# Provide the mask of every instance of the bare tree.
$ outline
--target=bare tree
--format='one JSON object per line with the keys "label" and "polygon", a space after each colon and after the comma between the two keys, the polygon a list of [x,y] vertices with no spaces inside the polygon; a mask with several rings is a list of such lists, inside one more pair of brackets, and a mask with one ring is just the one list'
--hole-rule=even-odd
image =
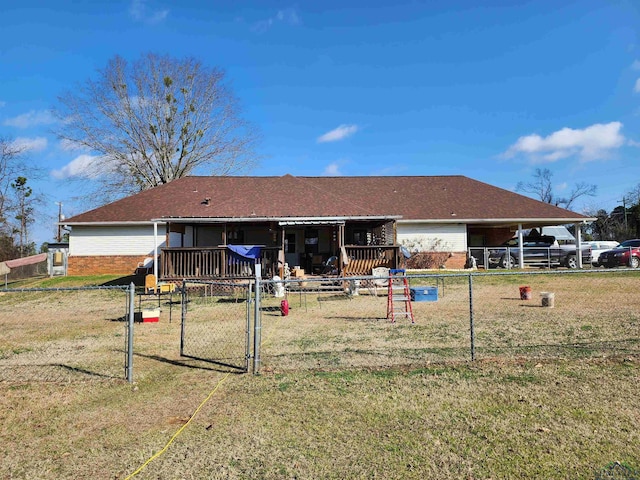
{"label": "bare tree", "polygon": [[4,138],[0,138],[0,235],[5,235],[10,234],[10,229],[8,229],[7,217],[8,211],[11,206],[10,186],[12,181],[24,167],[21,157],[25,149],[14,142]]}
{"label": "bare tree", "polygon": [[118,55],[109,61],[105,69],[100,71],[96,80],[88,80],[77,88],[59,97],[60,107],[54,112],[62,121],[57,136],[77,146],[87,149],[96,157],[86,167],[84,177],[97,181],[111,196],[120,196],[160,185],[193,173],[225,175],[243,172],[252,167],[256,160],[254,149],[257,137],[255,129],[239,117],[240,106],[226,83],[224,72],[219,69],[206,67],[193,58],[178,59],[149,53],[130,65]]}
{"label": "bare tree", "polygon": [[581,182],[575,184],[568,196],[562,197],[554,194],[553,190],[552,181],[553,173],[548,169],[543,169],[537,168],[533,176],[534,180],[530,182],[519,182],[516,186],[516,191],[534,195],[544,202],[565,208],[570,209],[575,200],[583,196],[594,196],[597,190],[597,186]]}

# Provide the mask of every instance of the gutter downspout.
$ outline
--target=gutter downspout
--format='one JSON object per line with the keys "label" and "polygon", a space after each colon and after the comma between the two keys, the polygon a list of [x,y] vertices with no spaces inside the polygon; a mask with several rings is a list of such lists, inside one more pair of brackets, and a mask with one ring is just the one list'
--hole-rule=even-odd
{"label": "gutter downspout", "polygon": [[158,279],[158,247],[157,249],[158,241],[157,242],[158,235],[158,223],[154,221],[154,275],[157,281]]}

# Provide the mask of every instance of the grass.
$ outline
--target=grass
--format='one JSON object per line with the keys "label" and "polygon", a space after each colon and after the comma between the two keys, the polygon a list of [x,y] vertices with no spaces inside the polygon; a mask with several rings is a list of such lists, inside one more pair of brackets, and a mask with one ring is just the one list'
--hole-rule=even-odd
{"label": "grass", "polygon": [[[640,451],[638,403],[633,400],[639,376],[638,359],[609,359],[567,362],[484,362],[434,366],[424,369],[336,372],[292,372],[257,376],[230,376],[168,450],[144,469],[137,478],[241,478],[262,479],[303,478],[590,478],[612,461],[621,461],[637,469]],[[154,373],[134,387],[125,384],[19,385],[6,388],[2,397],[1,476],[11,478],[125,478],[161,448],[223,377],[218,373],[157,364]]]}
{"label": "grass", "polygon": [[[309,294],[304,302],[292,295],[290,316],[280,317],[275,298],[263,302],[263,367],[259,376],[226,373],[213,364],[179,357],[180,321],[175,309],[171,324],[165,304],[158,324],[136,324],[133,386],[115,378],[105,381],[0,381],[0,478],[126,478],[164,447],[216,387],[216,391],[164,453],[149,463],[135,478],[226,479],[461,478],[595,478],[598,473],[619,464],[629,471],[640,468],[640,406],[636,391],[640,376],[640,352],[633,340],[638,335],[637,280],[622,273],[613,275],[504,277],[474,277],[474,301],[477,338],[477,361],[469,361],[468,283],[446,280],[445,295],[436,302],[415,302],[416,325],[385,321],[386,297],[361,296],[348,299]],[[123,347],[121,325],[113,320],[125,306],[115,292],[0,294],[0,366],[49,350],[65,362],[88,349],[110,358],[100,346]],[[203,354],[232,356],[245,345],[218,341],[241,336],[246,303],[241,300],[194,299],[189,308],[190,347]],[[541,308],[539,301],[519,301],[517,288],[525,280],[535,291],[555,291],[556,308]]]}

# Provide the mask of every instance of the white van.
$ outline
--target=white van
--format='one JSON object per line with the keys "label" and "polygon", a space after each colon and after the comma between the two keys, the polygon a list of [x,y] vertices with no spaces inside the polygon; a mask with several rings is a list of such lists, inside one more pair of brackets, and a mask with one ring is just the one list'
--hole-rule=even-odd
{"label": "white van", "polygon": [[588,241],[583,243],[591,246],[592,252],[592,265],[596,267],[600,266],[599,259],[600,254],[606,251],[611,250],[615,248],[620,244],[616,241]]}

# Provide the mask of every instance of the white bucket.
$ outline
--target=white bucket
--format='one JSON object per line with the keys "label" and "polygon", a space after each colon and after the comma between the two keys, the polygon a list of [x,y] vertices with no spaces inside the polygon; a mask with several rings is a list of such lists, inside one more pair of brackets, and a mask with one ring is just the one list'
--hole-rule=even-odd
{"label": "white bucket", "polygon": [[544,307],[554,308],[555,298],[555,294],[552,292],[541,292],[540,294],[542,298],[541,304]]}

